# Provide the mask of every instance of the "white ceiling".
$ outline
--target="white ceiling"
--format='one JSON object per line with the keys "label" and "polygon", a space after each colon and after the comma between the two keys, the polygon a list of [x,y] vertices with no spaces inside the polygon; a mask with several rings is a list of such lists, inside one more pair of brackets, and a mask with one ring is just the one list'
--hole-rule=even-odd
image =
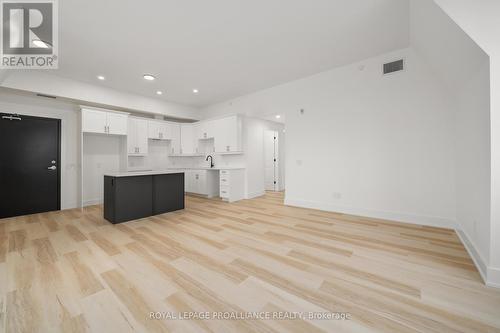
{"label": "white ceiling", "polygon": [[[396,49],[409,46],[409,5],[407,0],[176,0],[135,1],[129,0],[59,0],[60,52],[60,69],[53,74],[156,98],[155,90],[163,90],[162,99],[191,105],[202,106],[229,99]],[[157,80],[150,82],[141,79],[144,72],[157,75]],[[98,81],[95,75],[104,75],[107,81]],[[191,94],[194,87],[201,91],[198,95]]]}

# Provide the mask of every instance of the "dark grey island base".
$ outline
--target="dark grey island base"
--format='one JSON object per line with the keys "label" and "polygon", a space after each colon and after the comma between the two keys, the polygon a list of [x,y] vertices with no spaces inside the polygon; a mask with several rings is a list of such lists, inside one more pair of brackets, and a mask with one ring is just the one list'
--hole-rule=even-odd
{"label": "dark grey island base", "polygon": [[184,209],[184,172],[161,171],[149,172],[137,172],[106,174],[104,177],[104,218],[114,224],[142,218],[182,209]]}

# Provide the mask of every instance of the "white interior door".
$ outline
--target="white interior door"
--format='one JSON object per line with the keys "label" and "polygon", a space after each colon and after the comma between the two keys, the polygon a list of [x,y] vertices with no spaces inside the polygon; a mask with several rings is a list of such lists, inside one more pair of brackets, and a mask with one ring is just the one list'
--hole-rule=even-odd
{"label": "white interior door", "polygon": [[271,191],[278,191],[278,181],[279,177],[278,172],[278,155],[278,132],[266,130],[264,134],[264,156],[265,178],[265,189]]}

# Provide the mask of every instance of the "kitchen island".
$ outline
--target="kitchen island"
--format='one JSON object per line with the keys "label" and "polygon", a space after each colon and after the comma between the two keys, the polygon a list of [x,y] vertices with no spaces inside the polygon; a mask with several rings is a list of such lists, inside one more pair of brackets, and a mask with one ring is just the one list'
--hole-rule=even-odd
{"label": "kitchen island", "polygon": [[108,173],[104,175],[104,218],[110,222],[115,224],[182,209],[184,209],[184,172],[169,170],[161,171],[127,172]]}

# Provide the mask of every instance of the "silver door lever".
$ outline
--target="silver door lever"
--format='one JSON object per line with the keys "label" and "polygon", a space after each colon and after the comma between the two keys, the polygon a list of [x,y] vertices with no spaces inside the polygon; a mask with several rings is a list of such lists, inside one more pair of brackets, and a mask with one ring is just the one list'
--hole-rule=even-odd
{"label": "silver door lever", "polygon": [[57,168],[57,167],[53,165],[53,166],[48,167],[48,170],[56,170]]}

